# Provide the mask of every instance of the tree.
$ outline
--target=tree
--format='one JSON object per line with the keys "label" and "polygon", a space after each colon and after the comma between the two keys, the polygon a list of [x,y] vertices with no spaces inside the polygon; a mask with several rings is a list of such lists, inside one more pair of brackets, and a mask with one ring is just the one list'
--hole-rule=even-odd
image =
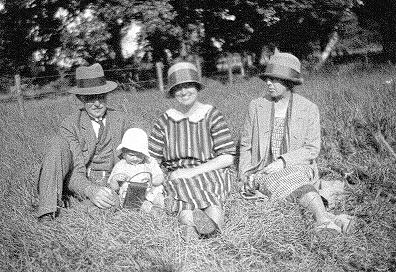
{"label": "tree", "polygon": [[[251,26],[257,20],[261,20],[256,24],[262,24],[269,25],[272,21],[272,15],[271,10],[260,10],[260,14],[257,13],[256,6],[252,1],[218,0],[208,0],[198,1],[190,0],[176,1],[170,1],[177,15],[175,18],[175,24],[179,26],[183,31],[183,42],[189,44],[190,53],[202,55],[207,61],[205,70],[215,69],[215,62],[213,61],[222,51],[237,52],[241,52],[247,50],[254,31]],[[221,48],[217,47],[221,44]]]}
{"label": "tree", "polygon": [[112,53],[109,47],[108,40],[112,37],[107,27],[107,25],[98,18],[95,11],[90,9],[86,9],[81,12],[76,12],[76,15],[72,16],[68,16],[68,11],[64,11],[65,15],[61,38],[62,46],[55,61],[64,63],[65,65],[70,66],[105,61],[111,58]]}
{"label": "tree", "polygon": [[28,66],[55,66],[61,61],[69,60],[70,64],[89,63],[97,61],[105,62],[109,65],[121,65],[124,61],[121,54],[121,40],[124,28],[134,21],[140,22],[143,26],[141,40],[146,40],[149,48],[153,51],[154,59],[161,59],[164,54],[163,49],[170,45],[176,45],[181,30],[171,23],[175,15],[168,1],[158,1],[154,0],[146,1],[113,0],[109,1],[99,0],[85,0],[81,1],[73,0],[66,1],[58,0],[16,0],[4,2],[4,7],[0,12],[0,22],[2,27],[0,31],[0,47],[1,67],[2,71],[13,73],[31,70]]}
{"label": "tree", "polygon": [[312,44],[318,43],[322,50],[323,50],[327,43],[330,35],[337,27],[344,17],[349,15],[349,10],[359,2],[352,0],[285,0],[283,1],[254,1],[257,6],[257,12],[259,15],[261,9],[272,11],[272,19],[273,23],[266,25],[256,24],[252,27],[256,30],[253,39],[256,44],[262,44],[269,41],[274,43],[282,50],[292,52],[300,57],[305,57],[312,52]]}
{"label": "tree", "polygon": [[383,50],[385,58],[391,62],[396,63],[396,1],[392,0],[364,0],[364,5],[356,8],[355,11],[357,13],[360,23],[364,28],[369,29],[374,26],[381,33],[382,39]]}
{"label": "tree", "polygon": [[[180,53],[181,48],[186,48],[189,53],[199,54],[212,61],[220,51],[213,42],[221,44],[221,50],[234,52],[249,51],[260,53],[263,45],[273,43],[279,46],[281,50],[290,51],[303,58],[312,51],[312,44],[319,43],[323,49],[330,34],[360,1],[356,0],[203,0],[89,0],[15,0],[6,2],[4,9],[0,11],[0,22],[3,27],[0,30],[0,56],[3,61],[2,66],[4,71],[20,71],[28,68],[28,60],[37,61],[42,65],[54,65],[61,59],[70,59],[88,63],[100,61],[107,66],[119,66],[130,62],[122,58],[121,41],[126,29],[133,23],[138,23],[142,26],[140,40],[145,51],[151,51],[154,61],[166,59],[165,48],[176,55]],[[391,34],[392,20],[385,29]],[[392,40],[388,39],[390,45],[386,48],[392,48]],[[31,57],[35,52],[36,58]]]}
{"label": "tree", "polygon": [[3,73],[10,73],[29,72],[29,68],[35,61],[32,54],[37,51],[45,52],[46,58],[39,60],[43,62],[47,61],[54,52],[55,48],[60,46],[59,37],[59,33],[60,21],[53,16],[57,10],[61,1],[38,1],[14,0],[4,2],[4,8],[0,12],[0,23],[1,27],[0,34],[0,57],[1,61],[0,68]]}
{"label": "tree", "polygon": [[63,34],[62,40],[64,49],[68,50],[68,56],[75,58],[75,52],[77,52],[77,56],[88,62],[99,61],[105,61],[108,66],[121,65],[126,62],[122,55],[121,40],[124,34],[124,30],[134,22],[142,25],[140,42],[148,41],[146,50],[152,51],[154,60],[159,60],[164,58],[164,49],[179,43],[173,41],[177,40],[180,33],[180,29],[173,25],[172,21],[175,15],[168,1],[156,1],[158,0],[144,1],[114,0],[110,1],[106,0],[93,1],[83,8],[90,11],[88,16],[83,16],[81,12],[74,14],[65,25],[70,25],[71,22],[75,22],[75,28],[71,30],[66,28]]}
{"label": "tree", "polygon": [[184,31],[191,25],[203,25],[204,31],[204,37],[200,42],[201,52],[209,58],[214,55],[213,40],[220,41],[223,51],[235,51],[240,52],[245,50],[260,53],[264,44],[276,44],[281,50],[293,52],[300,57],[304,57],[311,53],[313,44],[318,44],[323,49],[326,45],[330,35],[346,17],[350,15],[350,9],[359,4],[359,0],[282,0],[278,1],[266,0],[253,0],[227,1],[213,0],[198,1],[184,0],[171,2],[178,14],[175,19],[176,23],[181,26]]}

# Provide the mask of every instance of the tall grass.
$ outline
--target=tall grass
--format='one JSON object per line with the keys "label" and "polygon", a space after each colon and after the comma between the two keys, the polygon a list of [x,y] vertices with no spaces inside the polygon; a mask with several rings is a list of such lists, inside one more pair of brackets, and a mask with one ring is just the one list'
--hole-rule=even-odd
{"label": "tall grass", "polygon": [[[74,203],[74,208],[62,210],[61,215],[56,221],[43,224],[37,223],[34,212],[38,201],[35,191],[38,167],[51,137],[56,133],[59,122],[78,107],[78,102],[70,96],[26,102],[28,113],[25,120],[19,116],[16,104],[0,104],[0,135],[0,270],[5,271],[228,271],[394,271],[396,267],[395,227],[396,173],[395,161],[374,134],[380,132],[389,144],[395,148],[396,114],[396,91],[394,83],[386,84],[386,80],[396,80],[396,70],[392,66],[381,69],[342,75],[330,72],[324,74],[308,76],[304,85],[296,90],[319,105],[322,125],[322,149],[319,161],[322,179],[348,179],[347,196],[335,206],[334,213],[347,212],[358,217],[358,230],[350,236],[341,236],[328,240],[320,240],[312,231],[312,215],[289,203],[269,203],[265,201],[247,201],[240,198],[237,191],[237,183],[225,207],[226,225],[223,233],[215,237],[194,242],[185,242],[181,239],[177,219],[164,215],[153,217],[130,211],[110,211],[94,210],[80,203]],[[209,79],[205,80],[206,88],[201,94],[203,101],[217,106],[224,114],[232,130],[233,136],[238,139],[249,101],[265,92],[265,85],[255,77],[247,81],[241,80],[231,87]],[[132,124],[149,132],[154,121],[163,111],[172,106],[173,101],[163,99],[158,91],[152,90],[143,92],[117,92],[111,95],[109,102],[127,113]]]}

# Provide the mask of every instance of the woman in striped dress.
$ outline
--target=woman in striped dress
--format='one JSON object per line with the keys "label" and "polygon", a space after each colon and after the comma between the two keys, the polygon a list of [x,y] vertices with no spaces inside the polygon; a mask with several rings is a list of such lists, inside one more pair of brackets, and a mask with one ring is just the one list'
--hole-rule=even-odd
{"label": "woman in striped dress", "polygon": [[235,152],[235,145],[232,139],[230,131],[221,113],[213,105],[203,104],[198,101],[198,95],[203,86],[199,79],[197,69],[193,64],[186,62],[178,62],[168,70],[168,84],[167,97],[177,99],[177,107],[168,110],[157,120],[150,135],[149,148],[151,155],[160,161],[161,165],[167,170],[169,174],[164,186],[169,197],[174,200],[174,208],[178,213],[180,222],[187,229],[187,233],[194,233],[209,234],[217,229],[221,230],[224,221],[223,204],[231,189],[232,173],[229,168],[233,163]]}
{"label": "woman in striped dress", "polygon": [[318,172],[316,161],[320,148],[320,121],[318,107],[310,101],[294,92],[293,87],[303,82],[300,73],[301,65],[299,59],[288,53],[277,53],[271,57],[266,69],[265,73],[260,76],[266,83],[268,87],[268,94],[250,102],[248,115],[244,125],[241,141],[239,171],[239,175],[245,184],[245,191],[253,191],[257,189],[272,200],[286,199],[297,202],[312,212],[316,220],[316,228],[317,232],[327,231],[335,233],[348,233],[352,225],[352,218],[344,214],[336,216],[326,211],[320,196],[313,185],[318,179]]}

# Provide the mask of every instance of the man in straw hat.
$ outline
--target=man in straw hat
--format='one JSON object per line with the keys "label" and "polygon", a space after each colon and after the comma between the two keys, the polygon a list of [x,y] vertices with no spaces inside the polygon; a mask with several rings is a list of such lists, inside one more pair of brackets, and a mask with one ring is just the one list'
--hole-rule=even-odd
{"label": "man in straw hat", "polygon": [[118,159],[115,150],[121,142],[122,136],[127,128],[124,116],[115,110],[107,106],[106,94],[117,88],[117,83],[105,79],[103,70],[100,64],[95,64],[91,66],[82,66],[76,69],[76,86],[68,91],[73,94],[82,102],[83,106],[60,124],[59,132],[53,139],[42,162],[38,184],[39,200],[38,216],[40,221],[54,219],[65,201],[65,196],[70,194],[82,200],[88,199],[99,208],[110,208],[116,204],[116,199],[111,189],[106,187],[106,181],[114,165]]}

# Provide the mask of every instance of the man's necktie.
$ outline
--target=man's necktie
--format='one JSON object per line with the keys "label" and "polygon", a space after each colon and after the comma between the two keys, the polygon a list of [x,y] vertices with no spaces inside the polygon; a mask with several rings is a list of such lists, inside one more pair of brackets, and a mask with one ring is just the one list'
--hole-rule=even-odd
{"label": "man's necktie", "polygon": [[105,126],[104,128],[104,125],[103,120],[94,120],[100,125],[97,138],[99,142],[103,134]]}

